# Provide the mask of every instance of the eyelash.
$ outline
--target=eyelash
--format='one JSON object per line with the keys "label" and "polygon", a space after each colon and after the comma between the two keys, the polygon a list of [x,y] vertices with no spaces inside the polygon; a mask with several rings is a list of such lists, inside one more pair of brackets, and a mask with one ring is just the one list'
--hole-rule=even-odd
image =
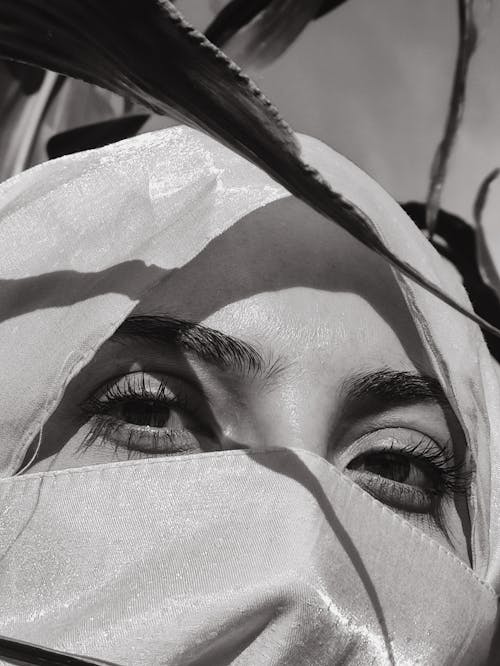
{"label": "eyelash", "polygon": [[472,473],[464,461],[455,462],[450,441],[443,447],[427,436],[421,435],[415,443],[401,443],[384,448],[374,449],[353,459],[348,466],[364,457],[389,454],[401,459],[405,459],[435,477],[435,488],[423,488],[370,473],[364,479],[360,474],[357,483],[378,500],[389,505],[399,513],[408,518],[412,516],[433,523],[449,538],[444,519],[442,499],[468,495]]}
{"label": "eyelash", "polygon": [[[151,389],[146,386],[145,373],[136,373],[124,376],[125,387],[123,388],[118,384],[113,381],[107,383],[101,393],[101,399],[91,395],[81,407],[87,412],[93,409],[92,413],[103,413],[108,406],[119,402],[133,399],[139,401],[156,401],[163,402],[170,406],[173,405],[187,408],[187,397],[180,391],[176,392],[175,397],[164,397],[168,394],[172,396],[172,391],[169,389],[165,380],[160,381],[156,392],[151,391]],[[141,378],[138,383],[138,376]]]}
{"label": "eyelash", "polygon": [[[404,513],[419,513],[418,508],[412,511],[405,509],[404,505],[424,506],[432,504],[432,512],[436,523],[440,521],[439,500],[456,495],[467,495],[471,474],[466,468],[465,462],[455,462],[451,446],[442,447],[426,436],[422,436],[415,442],[405,443],[398,440],[398,444],[378,449],[374,448],[354,459],[350,464],[365,457],[390,454],[396,458],[403,459],[435,476],[437,488],[425,489],[381,476],[377,477],[376,482],[360,483],[371,494],[385,502]],[[160,403],[168,409],[178,411],[199,422],[198,410],[181,386],[176,386],[175,395],[162,379],[154,391],[146,384],[144,372],[124,377],[122,385],[110,381],[102,390],[99,397],[93,396],[80,406],[92,425],[79,448],[84,451],[96,444],[103,445],[113,441],[113,435],[124,426],[124,421],[110,414],[111,410],[122,404],[133,402]],[[180,430],[153,427],[147,430],[147,454],[176,454],[195,451],[192,440],[186,444],[186,429]],[[127,442],[114,442],[115,453],[118,449],[125,449],[128,458],[140,456],[146,452],[136,445],[142,434],[139,427],[130,428]]]}
{"label": "eyelash", "polygon": [[465,461],[461,461],[455,462],[455,457],[452,451],[451,441],[447,443],[446,447],[442,447],[438,445],[433,446],[432,441],[427,436],[422,436],[417,443],[407,445],[399,450],[392,446],[388,451],[398,454],[403,454],[423,464],[428,465],[438,472],[442,485],[442,495],[465,494],[468,490],[470,481],[471,473],[466,467]]}
{"label": "eyelash", "polygon": [[[192,402],[178,386],[174,395],[165,380],[161,380],[155,392],[146,386],[145,375],[141,373],[139,382],[136,374],[124,377],[124,387],[110,381],[101,392],[101,397],[92,396],[79,406],[82,411],[91,421],[90,429],[79,447],[80,451],[112,440],[114,433],[123,427],[123,421],[110,415],[109,411],[113,408],[131,401],[149,403],[160,403],[168,409],[181,411],[195,418],[199,411],[192,407]],[[149,428],[148,435],[150,442],[148,446],[148,454],[165,454],[166,443],[173,453],[180,453],[186,450],[181,438],[185,436],[185,432],[167,428]],[[114,443],[115,452],[119,449],[126,449],[128,459],[141,454],[140,449],[134,447],[134,437],[136,433],[131,429],[128,436],[128,441],[124,444]]]}

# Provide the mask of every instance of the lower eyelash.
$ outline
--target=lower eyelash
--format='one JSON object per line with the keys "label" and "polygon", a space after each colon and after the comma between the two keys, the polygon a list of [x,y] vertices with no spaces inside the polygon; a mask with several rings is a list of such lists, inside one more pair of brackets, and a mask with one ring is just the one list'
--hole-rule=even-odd
{"label": "lower eyelash", "polygon": [[[165,427],[160,430],[153,428],[148,432],[148,440],[147,451],[143,451],[134,445],[134,437],[141,437],[129,424],[109,414],[112,408],[124,402],[134,401],[139,402],[143,401],[160,403],[171,409],[179,409],[196,417],[197,408],[177,386],[174,396],[163,379],[153,392],[147,385],[143,374],[125,378],[124,386],[114,384],[106,386],[103,390],[100,398],[92,396],[79,406],[81,410],[88,420],[91,427],[78,448],[79,453],[95,445],[108,445],[114,441],[114,452],[125,449],[129,458],[139,453],[158,454],[165,454],[167,449],[171,449],[173,453],[180,453],[188,450],[187,446],[183,446],[182,432]],[[129,426],[127,435],[128,441],[118,442],[114,434],[119,430],[123,431]]]}
{"label": "lower eyelash", "polygon": [[450,541],[444,514],[444,499],[459,495],[468,496],[472,473],[467,469],[465,461],[456,461],[450,441],[443,447],[430,438],[422,435],[416,442],[394,439],[390,445],[372,450],[374,454],[391,454],[404,459],[413,466],[420,467],[420,471],[428,477],[430,483],[421,486],[396,480],[375,472],[370,473],[358,478],[358,482],[366,491],[404,517],[413,522],[417,520],[424,522],[434,529],[438,529]]}
{"label": "lower eyelash", "polygon": [[431,523],[440,530],[449,543],[453,546],[449,532],[447,528],[444,513],[444,508],[441,500],[446,497],[467,496],[469,492],[473,472],[467,468],[465,461],[456,461],[452,452],[451,441],[446,443],[446,447],[440,447],[438,452],[427,437],[423,437],[415,444],[409,444],[402,447],[393,446],[388,450],[421,462],[429,466],[438,473],[440,487],[434,492],[430,490],[405,489],[393,484],[392,493],[397,488],[399,489],[401,500],[406,492],[420,492],[427,496],[431,508],[429,512],[425,513],[407,511],[403,508],[397,508],[398,513],[414,521],[418,519]]}
{"label": "lower eyelash", "polygon": [[[98,446],[113,445],[115,454],[120,450],[125,450],[128,458],[140,455],[145,453],[135,449],[132,440],[134,434],[131,429],[128,436],[128,442],[120,444],[113,438],[113,434],[118,430],[123,428],[124,423],[108,416],[98,415],[94,415],[89,431],[78,447],[77,451],[81,453],[96,445]],[[173,445],[176,438],[180,433],[174,430],[162,429],[161,433],[152,429],[148,434],[152,441],[148,446],[148,454],[154,455],[159,454],[165,455],[165,443]],[[175,443],[177,453],[182,448],[177,440]]]}
{"label": "lower eyelash", "polygon": [[379,496],[382,492],[387,494],[387,497],[391,497],[393,502],[395,495],[397,500],[404,501],[414,500],[417,494],[428,502],[432,500],[428,499],[435,494],[431,491],[416,487],[371,473],[372,475],[365,484],[369,492],[376,492]]}

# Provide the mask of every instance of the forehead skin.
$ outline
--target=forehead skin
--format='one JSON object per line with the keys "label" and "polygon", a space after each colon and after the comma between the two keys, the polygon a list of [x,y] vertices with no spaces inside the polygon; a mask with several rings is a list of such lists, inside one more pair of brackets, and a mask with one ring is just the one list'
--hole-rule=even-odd
{"label": "forehead skin", "polygon": [[[271,362],[279,360],[284,370],[280,373],[279,390],[253,406],[261,424],[260,444],[296,446],[309,449],[325,457],[329,431],[335,419],[336,398],[343,380],[354,373],[386,366],[401,370],[427,369],[425,354],[393,274],[387,264],[340,228],[294,199],[288,198],[271,204],[244,218],[210,244],[192,261],[177,271],[136,309],[136,314],[166,312],[176,317],[194,320],[251,343]],[[249,408],[249,398],[245,395],[245,405]]]}
{"label": "forehead skin", "polygon": [[357,371],[365,365],[395,365],[407,369],[427,367],[426,356],[391,269],[382,259],[367,249],[342,229],[293,198],[286,198],[256,211],[240,221],[212,242],[190,262],[175,272],[139,305],[135,313],[166,312],[176,317],[190,319],[242,338],[254,344],[265,354],[276,354],[290,362],[298,361],[304,380],[307,375],[327,372],[337,379],[352,369]]}

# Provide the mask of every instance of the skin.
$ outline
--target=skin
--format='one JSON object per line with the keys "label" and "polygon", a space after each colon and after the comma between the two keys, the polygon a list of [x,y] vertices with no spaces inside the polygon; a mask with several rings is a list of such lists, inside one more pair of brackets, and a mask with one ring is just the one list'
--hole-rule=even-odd
{"label": "skin", "polygon": [[[162,381],[174,395],[182,391],[197,414],[172,409],[169,426],[188,433],[188,452],[240,447],[257,448],[298,447],[328,459],[366,489],[365,476],[351,467],[356,457],[389,444],[394,447],[414,444],[426,438],[430,446],[448,448],[459,459],[464,446],[462,435],[452,411],[429,401],[386,409],[372,409],[345,416],[345,386],[354,375],[383,368],[431,374],[428,361],[391,270],[385,263],[342,230],[291,198],[274,203],[238,222],[158,287],[137,307],[135,314],[167,313],[175,317],[192,320],[252,344],[259,351],[270,372],[260,374],[236,372],[214,366],[180,350],[160,348],[133,338],[105,342],[90,364],[70,384],[59,407],[47,423],[42,436],[40,452],[30,472],[98,464],[129,459],[126,431],[115,430],[112,441],[99,441],[82,448],[93,417],[77,407],[91,396],[101,399],[104,385],[111,380],[123,387],[124,377],[143,377],[141,381],[154,388]],[[452,495],[440,501],[441,522],[426,514],[390,507],[468,562],[468,519],[465,500]],[[158,454],[134,452],[134,457]]]}

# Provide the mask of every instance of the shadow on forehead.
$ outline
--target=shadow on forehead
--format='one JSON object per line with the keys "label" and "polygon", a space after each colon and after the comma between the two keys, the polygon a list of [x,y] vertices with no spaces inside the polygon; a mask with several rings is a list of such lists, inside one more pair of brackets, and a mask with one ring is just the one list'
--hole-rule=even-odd
{"label": "shadow on forehead", "polygon": [[[369,303],[382,319],[390,325],[410,358],[420,365],[425,364],[425,353],[403,296],[392,270],[388,264],[340,228],[313,211],[300,202],[289,197],[272,203],[244,217],[212,241],[192,260],[179,269],[172,272],[136,309],[141,313],[163,311],[201,322],[226,306],[262,293],[268,293],[298,287],[327,292],[356,294]],[[436,307],[443,307],[437,300]]]}
{"label": "shadow on forehead", "polygon": [[[67,307],[82,302],[91,297],[108,294],[122,294],[134,300],[139,299],[145,284],[156,284],[167,276],[170,271],[156,265],[148,265],[144,261],[135,259],[116,264],[101,271],[93,272],[81,272],[73,270],[60,270],[17,279],[0,279],[0,324],[4,321],[43,309]],[[95,248],[89,248],[90,253]]]}
{"label": "shadow on forehead", "polygon": [[[336,225],[322,217],[297,200],[288,197],[274,202],[246,216],[224,231],[181,268],[167,269],[137,260],[126,261],[100,272],[61,271],[15,280],[0,280],[0,321],[39,309],[69,306],[93,296],[114,293],[124,294],[135,300],[151,285],[157,285],[137,308],[141,312],[165,311],[174,315],[187,313],[190,320],[201,321],[228,305],[261,293],[278,291],[295,287],[303,287],[325,291],[359,294],[390,325],[410,358],[419,365],[425,364],[425,353],[392,270],[384,261]],[[436,298],[436,308],[444,307]],[[129,257],[135,254],[131,247]]]}

